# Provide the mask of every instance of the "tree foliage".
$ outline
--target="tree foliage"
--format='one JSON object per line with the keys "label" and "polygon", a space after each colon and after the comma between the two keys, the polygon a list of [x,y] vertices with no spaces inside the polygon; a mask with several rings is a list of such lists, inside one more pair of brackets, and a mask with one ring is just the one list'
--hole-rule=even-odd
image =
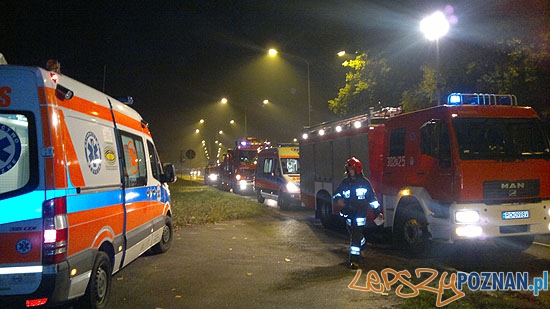
{"label": "tree foliage", "polygon": [[[447,94],[454,92],[465,92],[511,94],[516,95],[520,105],[528,105],[537,108],[543,115],[547,113],[549,96],[548,80],[550,76],[548,43],[541,44],[538,48],[531,44],[526,44],[518,38],[496,41],[490,45],[464,49],[459,56],[455,54],[452,59],[442,63],[439,78],[440,93]],[[422,66],[423,78],[418,85],[406,90],[401,97],[401,105],[406,112],[427,107],[425,101],[433,102],[437,91],[435,86],[434,77],[437,73],[427,66]],[[538,42],[548,42],[548,35]]]}
{"label": "tree foliage", "polygon": [[355,59],[349,60],[341,64],[345,67],[350,68],[350,71],[346,73],[345,86],[339,89],[338,95],[335,99],[329,100],[329,109],[335,114],[339,116],[344,116],[363,113],[371,107],[377,106],[384,92],[387,82],[387,77],[390,70],[385,59],[380,57],[371,57],[365,52],[356,54]]}
{"label": "tree foliage", "polygon": [[385,58],[372,57],[366,52],[358,53],[355,59],[343,63],[351,70],[346,74],[345,86],[340,89],[337,97],[329,101],[329,109],[338,116],[345,116],[363,113],[371,107],[378,107],[380,102],[385,106],[394,106],[397,99],[403,111],[411,111],[437,105],[437,92],[441,94],[440,100],[444,102],[447,95],[453,92],[512,94],[516,96],[520,105],[532,106],[544,117],[550,117],[550,43],[550,33],[542,31],[531,36],[529,42],[516,38],[499,38],[488,44],[455,42],[455,46],[448,42],[448,52],[443,52],[438,71],[434,63],[421,65],[422,78],[415,82],[405,81],[405,72],[392,71],[392,78],[389,77],[390,68]]}

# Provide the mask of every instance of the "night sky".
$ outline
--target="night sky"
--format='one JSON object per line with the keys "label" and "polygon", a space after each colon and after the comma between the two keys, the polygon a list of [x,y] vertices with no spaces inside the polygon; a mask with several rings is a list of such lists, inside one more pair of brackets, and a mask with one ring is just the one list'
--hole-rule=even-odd
{"label": "night sky", "polygon": [[[383,53],[392,67],[406,80],[416,84],[421,73],[419,67],[435,54],[433,45],[426,41],[418,28],[419,19],[450,4],[458,21],[444,40],[455,43],[489,40],[499,34],[499,23],[517,24],[517,32],[527,32],[536,26],[531,22],[548,18],[548,1],[477,0],[449,1],[210,1],[71,1],[51,0],[47,1],[10,1],[2,6],[0,13],[0,51],[10,64],[43,66],[48,59],[58,59],[61,63],[61,72],[114,96],[131,95],[135,100],[134,106],[149,123],[163,161],[179,162],[181,150],[198,149],[200,140],[214,141],[218,130],[225,131],[221,139],[227,146],[239,136],[244,136],[244,122],[246,114],[248,135],[277,142],[290,142],[308,122],[307,87],[307,69],[309,64],[311,88],[312,124],[333,119],[327,101],[337,96],[339,88],[344,85],[345,70],[335,52],[365,50]],[[280,53],[277,58],[267,58],[267,49],[272,47],[277,48]],[[193,133],[202,117],[206,121],[199,136]],[[185,163],[187,167],[204,163],[198,158]],[[399,102],[382,102],[383,106],[397,106]],[[225,96],[230,104],[223,106],[218,103]],[[442,40],[442,52],[452,53],[445,45]],[[262,107],[263,99],[268,99],[272,104]],[[236,126],[228,125],[231,118],[237,122]]]}

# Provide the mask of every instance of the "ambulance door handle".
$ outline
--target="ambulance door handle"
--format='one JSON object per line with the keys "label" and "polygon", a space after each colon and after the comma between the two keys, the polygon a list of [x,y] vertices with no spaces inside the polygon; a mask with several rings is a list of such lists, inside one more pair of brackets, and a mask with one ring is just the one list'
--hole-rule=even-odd
{"label": "ambulance door handle", "polygon": [[152,196],[152,192],[149,187],[148,189],[147,187],[146,196],[149,198],[153,197]]}

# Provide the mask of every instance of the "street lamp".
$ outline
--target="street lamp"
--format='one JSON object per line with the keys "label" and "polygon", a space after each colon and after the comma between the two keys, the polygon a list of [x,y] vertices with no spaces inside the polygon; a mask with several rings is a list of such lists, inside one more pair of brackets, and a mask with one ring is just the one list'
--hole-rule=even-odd
{"label": "street lamp", "polygon": [[[311,104],[311,94],[310,69],[310,65],[307,59],[295,55],[291,55],[291,56],[302,60],[306,63],[307,67],[307,88],[308,118],[308,126],[311,126],[311,109],[312,111]],[[275,49],[272,48],[268,50],[268,55],[272,57],[276,56],[279,52]]]}
{"label": "street lamp", "polygon": [[439,86],[440,62],[439,39],[448,33],[450,26],[449,22],[445,16],[441,11],[437,11],[426,17],[420,21],[420,29],[427,39],[431,41],[435,41],[436,45],[436,90],[437,102],[439,106],[441,102]]}

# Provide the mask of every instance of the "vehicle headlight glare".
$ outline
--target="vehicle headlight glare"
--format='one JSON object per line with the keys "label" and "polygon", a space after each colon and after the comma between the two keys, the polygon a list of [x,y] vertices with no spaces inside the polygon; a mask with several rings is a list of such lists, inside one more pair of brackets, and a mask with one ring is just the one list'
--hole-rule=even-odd
{"label": "vehicle headlight glare", "polygon": [[472,210],[466,210],[462,211],[457,211],[455,214],[455,221],[458,223],[472,223],[479,222],[480,218],[478,211]]}
{"label": "vehicle headlight glare", "polygon": [[455,232],[457,236],[462,237],[472,237],[470,238],[476,237],[480,237],[482,234],[482,228],[479,226],[471,225],[468,225],[464,226],[460,226],[455,229]]}
{"label": "vehicle headlight glare", "polygon": [[286,190],[290,193],[295,193],[299,192],[299,188],[296,184],[292,183],[287,183],[286,186]]}

